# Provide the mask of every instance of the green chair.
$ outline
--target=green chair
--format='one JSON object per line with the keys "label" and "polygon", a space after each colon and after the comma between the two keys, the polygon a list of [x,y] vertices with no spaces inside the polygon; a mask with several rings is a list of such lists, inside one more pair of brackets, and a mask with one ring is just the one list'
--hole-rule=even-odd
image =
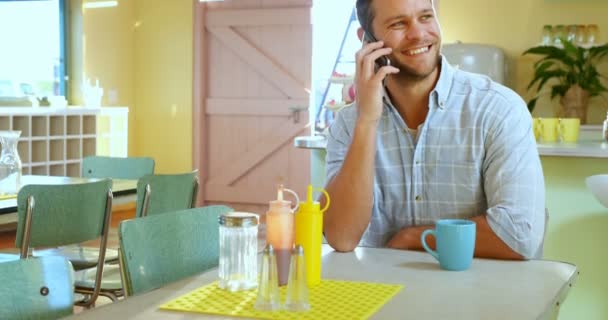
{"label": "green chair", "polygon": [[205,271],[218,265],[219,261],[219,227],[218,220],[220,215],[234,211],[230,208],[225,206],[207,206],[163,214],[122,221],[119,226],[120,258],[121,272],[126,295],[129,296],[149,291],[167,284]]}
{"label": "green chair", "polygon": [[197,175],[197,170],[192,172],[181,174],[147,175],[138,180],[137,189],[136,217],[140,217],[191,208],[195,206],[196,199],[199,185]]}
{"label": "green chair", "polygon": [[[153,159],[149,157],[126,157],[90,156],[83,159],[81,176],[87,178],[106,178],[135,180],[149,174],[153,174],[155,163]],[[76,270],[81,270],[88,269],[95,266],[99,255],[98,250],[78,245],[74,245],[60,248],[60,252],[52,252],[49,254],[60,254],[68,258],[72,263]],[[118,250],[113,248],[107,248],[105,255],[105,262],[112,264],[118,263]],[[87,277],[77,273],[76,279],[83,279]]]}
{"label": "green chair", "polygon": [[96,156],[90,156],[84,158],[82,162],[82,169],[81,176],[87,178],[105,178],[122,179],[135,180],[140,178],[145,175],[153,174],[155,164],[154,159],[147,157],[118,157]]}
{"label": "green chair", "polygon": [[18,193],[18,220],[16,240],[16,247],[20,248],[20,255],[22,259],[27,259],[32,248],[43,247],[59,247],[99,239],[98,259],[95,265],[95,278],[92,284],[75,282],[76,292],[86,294],[85,299],[76,303],[86,307],[93,305],[99,294],[106,295],[102,289],[102,275],[104,271],[105,250],[107,245],[108,233],[110,226],[112,201],[111,182],[110,178],[99,181],[79,184],[59,185],[24,185]]}
{"label": "green chair", "polygon": [[74,288],[72,265],[64,257],[45,257],[0,263],[0,307],[1,319],[57,319],[71,315],[73,310]]}

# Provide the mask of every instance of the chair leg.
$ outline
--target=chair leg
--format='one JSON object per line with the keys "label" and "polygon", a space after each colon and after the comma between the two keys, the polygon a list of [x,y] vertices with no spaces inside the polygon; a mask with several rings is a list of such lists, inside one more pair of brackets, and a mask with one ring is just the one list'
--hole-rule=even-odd
{"label": "chair leg", "polygon": [[113,292],[106,291],[102,291],[101,293],[100,291],[100,295],[104,296],[104,297],[108,298],[113,302],[114,302],[118,301],[118,297],[123,295],[119,293],[121,292],[117,292],[115,295]]}

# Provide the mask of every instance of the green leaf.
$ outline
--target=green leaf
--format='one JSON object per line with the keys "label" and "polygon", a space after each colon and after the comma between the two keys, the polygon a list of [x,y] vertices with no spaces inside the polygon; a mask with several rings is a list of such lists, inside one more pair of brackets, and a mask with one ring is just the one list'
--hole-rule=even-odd
{"label": "green leaf", "polygon": [[536,105],[538,98],[539,97],[537,97],[533,99],[528,102],[527,106],[530,113],[532,113],[532,112],[534,109]]}
{"label": "green leaf", "polygon": [[[604,92],[608,92],[608,89],[604,86],[600,80],[601,78],[608,79],[598,72],[596,65],[600,60],[608,56],[608,44],[587,49],[583,47],[578,47],[566,39],[561,39],[563,46],[562,48],[551,46],[541,46],[533,47],[525,51],[523,55],[531,54],[541,56],[534,64],[534,75],[527,88],[529,90],[535,87],[539,93],[549,81],[554,80],[551,84],[551,99],[559,96],[563,96],[570,87],[574,85],[578,85],[589,92],[591,96],[599,95]],[[528,103],[529,109],[534,107],[537,101],[538,97]]]}
{"label": "green leaf", "polygon": [[570,87],[569,85],[555,85],[557,86],[553,86],[551,90],[551,99],[553,99],[557,96],[563,96],[567,91]]}

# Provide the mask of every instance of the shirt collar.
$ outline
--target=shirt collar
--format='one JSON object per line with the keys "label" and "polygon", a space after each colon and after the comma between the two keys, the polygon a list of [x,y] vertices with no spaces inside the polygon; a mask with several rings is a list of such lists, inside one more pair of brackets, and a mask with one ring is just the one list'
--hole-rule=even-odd
{"label": "shirt collar", "polygon": [[431,98],[434,92],[437,99],[437,105],[440,109],[444,109],[447,105],[447,100],[454,78],[455,68],[450,65],[446,58],[442,54],[441,59],[441,65],[439,78],[434,88],[431,92]]}

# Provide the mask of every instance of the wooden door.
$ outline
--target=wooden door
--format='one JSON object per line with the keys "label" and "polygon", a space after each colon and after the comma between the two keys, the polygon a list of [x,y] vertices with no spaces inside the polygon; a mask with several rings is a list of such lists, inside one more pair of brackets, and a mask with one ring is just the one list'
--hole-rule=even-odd
{"label": "wooden door", "polygon": [[195,26],[205,30],[195,42],[196,59],[195,64],[195,87],[195,102],[197,94],[205,98],[195,108],[195,140],[194,153],[195,164],[201,171],[201,199],[203,204],[227,204],[235,209],[261,213],[267,211],[268,201],[276,198],[276,187],[280,183],[295,190],[302,198],[310,178],[310,151],[293,147],[293,140],[296,136],[309,134],[310,130],[307,110],[301,111],[296,119],[290,109],[297,108],[308,108],[310,87],[312,52],[311,0],[228,0],[223,2],[200,4],[195,17]]}

